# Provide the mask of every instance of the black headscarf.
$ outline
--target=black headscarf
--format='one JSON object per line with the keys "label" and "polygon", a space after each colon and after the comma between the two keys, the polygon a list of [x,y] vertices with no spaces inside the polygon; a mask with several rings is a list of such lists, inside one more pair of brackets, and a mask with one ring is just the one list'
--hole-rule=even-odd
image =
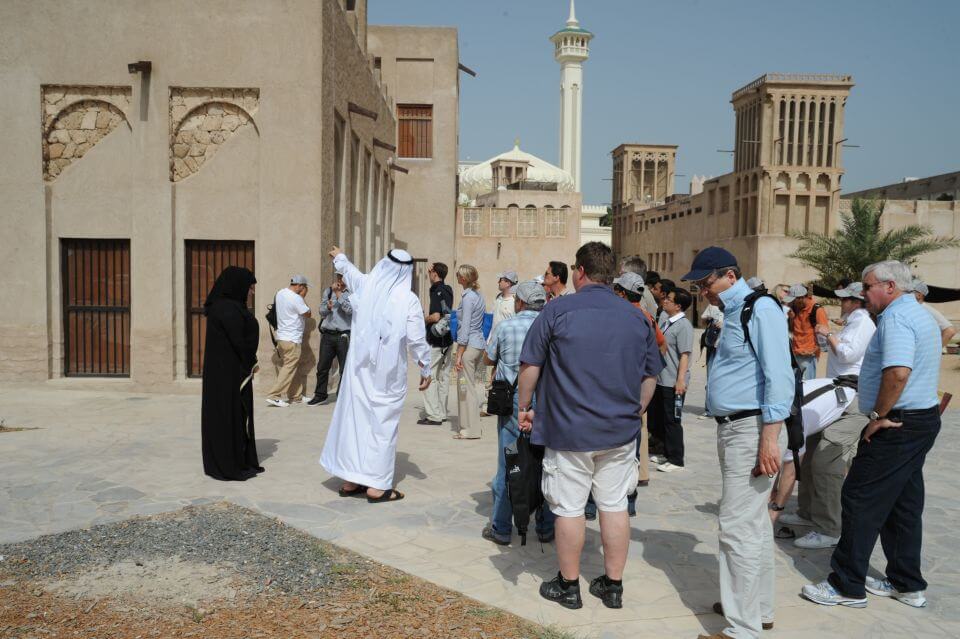
{"label": "black headscarf", "polygon": [[228,266],[221,272],[210,291],[204,304],[204,312],[206,313],[214,302],[222,298],[238,302],[245,307],[249,293],[250,286],[257,282],[253,274],[248,268],[233,266]]}

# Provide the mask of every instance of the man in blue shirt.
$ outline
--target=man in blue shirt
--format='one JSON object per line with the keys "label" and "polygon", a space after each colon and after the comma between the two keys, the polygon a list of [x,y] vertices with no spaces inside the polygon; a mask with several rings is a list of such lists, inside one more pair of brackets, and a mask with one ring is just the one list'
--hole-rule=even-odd
{"label": "man in blue shirt", "polygon": [[[870,265],[862,272],[863,290],[868,309],[879,316],[878,326],[864,356],[859,377],[859,408],[869,419],[841,493],[842,527],[839,541],[831,559],[832,573],[822,583],[804,586],[801,595],[815,603],[863,608],[867,603],[865,593],[894,598],[915,608],[927,605],[924,593],[927,585],[921,574],[922,515],[924,500],[923,465],[941,427],[937,392],[941,353],[937,322],[911,296],[912,278],[909,267],[895,260]],[[868,578],[869,559],[879,536],[887,562],[885,579]]]}
{"label": "man in blue shirt", "polygon": [[[495,367],[495,379],[514,384],[518,379],[521,352],[526,335],[546,302],[546,290],[535,281],[526,281],[517,285],[513,297],[514,315],[501,321],[493,328],[484,357],[485,364]],[[497,472],[491,484],[493,496],[493,508],[490,524],[482,530],[482,537],[499,545],[509,545],[512,536],[511,502],[507,494],[507,485],[505,449],[515,444],[519,436],[517,396],[514,392],[514,411],[512,415],[498,415],[498,455]],[[542,544],[554,539],[554,515],[548,508],[542,507],[536,511],[537,535]]]}
{"label": "man in blue shirt", "polygon": [[[553,298],[533,323],[522,346],[519,386],[519,429],[532,432],[532,442],[545,446],[542,487],[545,499],[557,517],[555,527],[559,571],[557,577],[540,585],[541,596],[569,608],[580,608],[579,563],[585,536],[584,507],[592,490],[600,515],[605,574],[591,581],[590,592],[610,608],[622,608],[622,579],[630,536],[627,508],[628,495],[637,487],[636,442],[640,432],[641,416],[652,396],[662,364],[653,331],[640,310],[614,294],[609,285],[617,269],[611,249],[600,242],[590,242],[579,248],[570,274],[577,294]],[[530,403],[535,387],[538,399],[535,413]]]}
{"label": "man in blue shirt", "polygon": [[710,367],[707,386],[707,409],[717,422],[718,451],[722,477],[719,519],[720,529],[720,601],[712,609],[726,617],[728,627],[711,638],[757,638],[762,629],[772,628],[774,611],[774,549],[772,523],[767,513],[767,502],[786,442],[783,420],[789,415],[794,397],[794,377],[790,367],[790,349],[787,328],[780,305],[768,297],[757,300],[748,324],[750,344],[746,341],[740,318],[745,298],[753,292],[742,278],[734,256],[720,247],[709,247],[697,253],[690,271],[681,279],[694,282],[709,303],[723,308],[723,326]]}

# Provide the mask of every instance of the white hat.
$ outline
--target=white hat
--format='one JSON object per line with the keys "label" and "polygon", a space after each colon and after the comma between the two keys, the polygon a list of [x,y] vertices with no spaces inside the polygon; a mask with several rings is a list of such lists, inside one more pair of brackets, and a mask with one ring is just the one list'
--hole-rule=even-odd
{"label": "white hat", "polygon": [[801,284],[795,284],[790,286],[787,294],[784,298],[784,302],[791,303],[794,299],[807,296],[808,292],[806,287]]}
{"label": "white hat", "polygon": [[836,290],[833,292],[840,298],[853,298],[863,300],[863,288],[862,283],[858,281],[852,282],[842,289]]}

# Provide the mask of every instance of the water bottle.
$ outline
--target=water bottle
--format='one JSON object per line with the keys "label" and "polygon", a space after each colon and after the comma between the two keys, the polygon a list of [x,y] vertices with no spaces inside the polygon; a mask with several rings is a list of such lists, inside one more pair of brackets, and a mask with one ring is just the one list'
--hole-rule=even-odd
{"label": "water bottle", "polygon": [[680,422],[682,417],[682,412],[684,401],[684,394],[675,393],[674,410],[674,415],[675,421]]}
{"label": "water bottle", "polygon": [[828,337],[817,332],[816,336],[816,340],[821,352],[826,352],[828,349]]}

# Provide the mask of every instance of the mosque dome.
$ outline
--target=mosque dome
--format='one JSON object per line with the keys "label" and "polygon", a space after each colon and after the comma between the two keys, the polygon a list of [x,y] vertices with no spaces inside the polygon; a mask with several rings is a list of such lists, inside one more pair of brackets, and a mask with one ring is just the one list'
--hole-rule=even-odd
{"label": "mosque dome", "polygon": [[556,182],[558,192],[575,192],[574,181],[570,173],[531,154],[522,151],[517,143],[512,150],[501,154],[475,165],[465,168],[459,175],[459,180],[461,199],[475,200],[481,194],[491,192],[493,188],[493,173],[491,165],[498,160],[516,160],[528,162],[527,175],[527,180],[533,182]]}

